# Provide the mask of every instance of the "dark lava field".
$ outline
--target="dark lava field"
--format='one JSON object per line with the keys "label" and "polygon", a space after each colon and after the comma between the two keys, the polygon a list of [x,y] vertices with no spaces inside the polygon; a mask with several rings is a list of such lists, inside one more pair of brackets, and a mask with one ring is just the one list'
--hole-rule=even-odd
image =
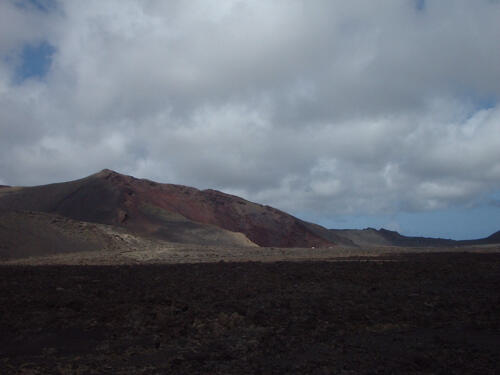
{"label": "dark lava field", "polygon": [[500,254],[447,253],[392,256],[384,261],[292,262],[262,263],[258,262],[120,266],[0,266],[0,374],[382,374],[500,374]]}

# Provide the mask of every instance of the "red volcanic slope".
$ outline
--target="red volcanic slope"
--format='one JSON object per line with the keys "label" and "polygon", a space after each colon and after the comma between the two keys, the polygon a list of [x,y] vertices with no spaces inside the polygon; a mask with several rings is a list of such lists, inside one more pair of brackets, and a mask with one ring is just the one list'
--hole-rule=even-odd
{"label": "red volcanic slope", "polygon": [[324,247],[333,245],[332,240],[323,237],[318,230],[311,230],[310,225],[286,213],[271,207],[250,202],[239,197],[212,190],[200,190],[185,186],[159,183],[123,175],[107,169],[83,179],[64,183],[24,188],[8,193],[0,193],[0,209],[22,209],[57,213],[74,219],[122,226],[139,233],[145,233],[168,238],[171,232],[186,225],[191,226],[201,223],[244,234],[253,242],[261,246],[292,247]]}

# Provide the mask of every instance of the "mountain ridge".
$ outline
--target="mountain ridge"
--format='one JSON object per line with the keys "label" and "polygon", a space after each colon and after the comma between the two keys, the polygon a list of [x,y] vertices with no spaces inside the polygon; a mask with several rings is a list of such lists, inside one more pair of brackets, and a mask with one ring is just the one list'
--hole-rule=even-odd
{"label": "mountain ridge", "polygon": [[212,245],[277,247],[333,247],[338,246],[357,247],[372,246],[433,247],[492,244],[500,242],[500,230],[483,239],[460,241],[437,238],[404,236],[397,232],[382,228],[378,230],[373,228],[357,229],[328,229],[320,225],[304,221],[276,208],[249,201],[243,198],[213,189],[202,190],[184,185],[161,183],[118,173],[108,168],[80,179],[43,185],[26,187],[0,186],[0,211],[32,211],[58,215],[77,221],[109,225],[121,228],[135,235],[150,237],[173,242]]}

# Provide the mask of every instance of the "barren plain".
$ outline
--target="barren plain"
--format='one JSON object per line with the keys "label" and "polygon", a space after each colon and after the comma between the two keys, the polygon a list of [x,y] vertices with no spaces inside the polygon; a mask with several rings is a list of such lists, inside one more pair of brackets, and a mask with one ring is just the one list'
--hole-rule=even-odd
{"label": "barren plain", "polygon": [[[255,262],[219,257],[220,262],[173,264],[131,264],[139,261],[131,256],[128,263],[120,265],[1,265],[0,270],[0,373],[5,374],[164,374],[497,374],[500,370],[500,254],[447,253],[405,254],[376,257],[336,258],[343,261],[305,261],[297,255],[310,250],[296,251],[294,261]],[[193,259],[206,259],[208,253],[192,250]]]}

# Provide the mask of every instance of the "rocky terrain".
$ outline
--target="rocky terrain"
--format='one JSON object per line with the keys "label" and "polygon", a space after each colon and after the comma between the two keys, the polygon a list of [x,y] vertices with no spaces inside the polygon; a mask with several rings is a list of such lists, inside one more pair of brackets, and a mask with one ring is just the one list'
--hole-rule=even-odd
{"label": "rocky terrain", "polygon": [[496,374],[500,372],[500,254],[436,253],[392,256],[368,261],[314,262],[224,262],[191,264],[108,266],[0,266],[0,374],[13,374],[291,374]]}

